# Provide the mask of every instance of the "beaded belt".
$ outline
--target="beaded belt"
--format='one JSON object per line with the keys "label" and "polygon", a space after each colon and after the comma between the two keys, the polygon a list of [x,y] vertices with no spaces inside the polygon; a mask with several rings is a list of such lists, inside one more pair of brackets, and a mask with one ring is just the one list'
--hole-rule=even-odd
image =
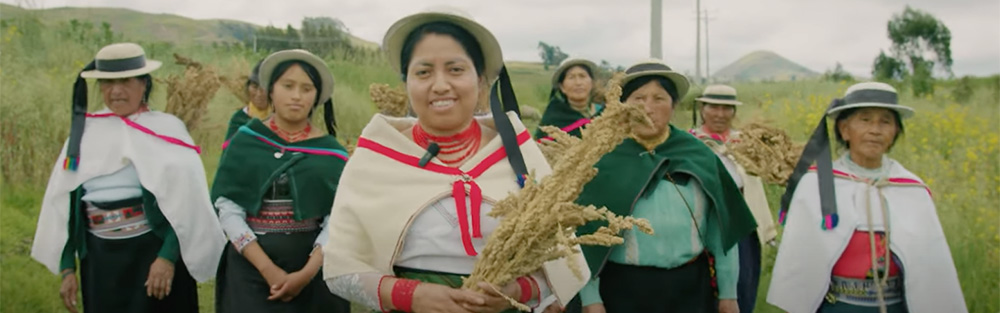
{"label": "beaded belt", "polygon": [[319,229],[319,224],[318,219],[310,219],[298,221],[294,219],[293,200],[264,200],[260,210],[257,216],[249,216],[245,219],[248,225],[255,233],[282,233],[305,232],[315,231]]}
{"label": "beaded belt", "polygon": [[123,239],[132,238],[149,232],[151,229],[141,204],[113,209],[103,209],[88,203],[86,210],[89,228],[89,232],[98,237],[105,239]]}
{"label": "beaded belt", "polygon": [[[827,300],[832,303],[839,302],[858,306],[873,307],[879,307],[878,294],[875,281],[871,279],[862,279],[848,278],[837,276],[832,276],[829,293],[827,295]],[[886,305],[891,305],[899,303],[903,301],[903,282],[900,276],[889,277],[883,290],[884,299]]]}

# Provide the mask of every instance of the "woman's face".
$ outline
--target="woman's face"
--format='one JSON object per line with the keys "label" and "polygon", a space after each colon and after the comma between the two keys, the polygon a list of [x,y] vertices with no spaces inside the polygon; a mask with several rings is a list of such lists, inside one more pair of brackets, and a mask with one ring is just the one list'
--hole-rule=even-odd
{"label": "woman's face", "polygon": [[837,129],[844,141],[848,142],[848,147],[853,157],[862,157],[866,159],[880,159],[887,152],[894,142],[898,129],[896,115],[888,109],[882,108],[863,108],[856,111],[844,120],[837,124]]}
{"label": "woman's face", "polygon": [[732,126],[732,122],[735,115],[735,106],[705,103],[702,109],[702,117],[704,121],[704,124],[709,131],[713,133],[724,133],[730,130]]}
{"label": "woman's face", "polygon": [[267,103],[267,99],[265,90],[255,83],[248,84],[248,91],[251,104],[255,106],[258,109],[264,110],[268,107]]}
{"label": "woman's face", "polygon": [[271,93],[271,101],[274,106],[275,117],[283,120],[289,123],[297,123],[302,121],[308,119],[310,112],[315,105],[316,95],[318,91],[317,88],[304,70],[300,65],[296,64],[289,67],[274,83]]}
{"label": "woman's face", "polygon": [[658,81],[654,80],[647,83],[633,92],[626,100],[626,103],[642,105],[652,124],[648,125],[639,126],[634,129],[635,135],[641,138],[646,139],[656,138],[665,132],[673,113],[673,100],[667,91],[662,87]]}
{"label": "woman's face", "polygon": [[142,79],[135,77],[130,78],[112,79],[101,79],[98,81],[105,105],[115,114],[119,116],[127,116],[136,112],[144,105],[143,98],[146,88],[146,82]]}
{"label": "woman's face", "polygon": [[582,66],[575,66],[567,70],[559,88],[566,96],[570,103],[580,103],[588,101],[593,89],[593,85],[592,78]]}
{"label": "woman's face", "polygon": [[415,44],[406,75],[406,87],[410,103],[422,127],[433,134],[444,135],[460,132],[471,122],[479,97],[480,88],[483,78],[477,73],[472,59],[458,41],[447,35],[431,33],[426,35]]}

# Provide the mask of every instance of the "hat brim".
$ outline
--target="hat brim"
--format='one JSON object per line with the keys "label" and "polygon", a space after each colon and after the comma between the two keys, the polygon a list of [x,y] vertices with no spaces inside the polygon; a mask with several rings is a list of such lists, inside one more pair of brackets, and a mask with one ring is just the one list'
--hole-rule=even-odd
{"label": "hat brim", "polygon": [[498,78],[500,72],[504,65],[500,46],[494,35],[482,25],[470,19],[452,14],[433,12],[425,12],[404,17],[392,25],[387,32],[383,40],[383,49],[387,53],[389,62],[395,71],[402,74],[401,65],[401,53],[407,37],[417,28],[425,24],[435,22],[450,22],[468,31],[479,43],[484,59],[484,73],[480,73],[490,85]]}
{"label": "hat brim", "polygon": [[740,106],[744,104],[740,101],[734,100],[715,99],[713,98],[699,97],[699,98],[694,99],[697,101],[710,104]]}
{"label": "hat brim", "polygon": [[558,88],[559,82],[559,77],[562,73],[575,66],[582,65],[588,67],[593,73],[597,67],[595,63],[588,60],[582,59],[574,59],[565,62],[558,67],[555,71],[552,76],[551,82],[554,89]]}
{"label": "hat brim", "polygon": [[684,75],[673,71],[660,70],[658,71],[644,71],[626,75],[623,79],[621,83],[623,87],[632,81],[641,77],[650,76],[656,76],[663,77],[673,82],[678,92],[678,97],[681,99],[674,99],[674,102],[680,102],[686,95],[690,87],[690,83]]}
{"label": "hat brim", "polygon": [[276,67],[285,61],[296,60],[304,62],[312,66],[319,72],[322,83],[320,95],[318,102],[314,105],[319,106],[331,98],[334,87],[334,79],[330,70],[323,60],[305,50],[297,49],[292,50],[285,50],[273,53],[264,60],[259,70],[259,78],[262,87],[266,90],[270,90],[270,80]]}
{"label": "hat brim", "polygon": [[115,79],[136,77],[150,73],[160,68],[163,64],[159,61],[153,60],[146,60],[146,65],[141,68],[132,70],[115,72],[110,72],[95,70],[85,71],[80,73],[80,76],[84,78],[97,79]]}
{"label": "hat brim", "polygon": [[894,104],[879,103],[871,102],[864,103],[856,103],[837,107],[832,109],[827,112],[827,117],[835,118],[843,111],[854,108],[863,108],[867,107],[876,108],[883,108],[893,110],[899,113],[901,118],[905,119],[913,116],[915,112],[914,109],[906,106]]}

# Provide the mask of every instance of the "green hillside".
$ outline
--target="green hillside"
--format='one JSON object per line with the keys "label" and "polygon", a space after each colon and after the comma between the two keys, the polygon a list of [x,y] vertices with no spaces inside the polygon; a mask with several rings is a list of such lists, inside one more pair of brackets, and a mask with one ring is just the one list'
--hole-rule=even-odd
{"label": "green hillside", "polygon": [[[22,8],[6,4],[0,4],[0,19],[7,20],[32,15],[46,24],[56,24],[70,21],[75,19],[82,22],[88,21],[96,25],[107,22],[115,32],[121,32],[126,38],[135,39],[140,38],[177,44],[203,44],[217,42],[239,42],[253,29],[264,27],[241,21],[217,19],[199,20],[171,14],[154,14],[119,8],[88,8],[66,7],[36,10]],[[370,48],[377,48],[378,44],[351,36],[351,41],[353,45]],[[283,29],[286,25],[274,25]]]}

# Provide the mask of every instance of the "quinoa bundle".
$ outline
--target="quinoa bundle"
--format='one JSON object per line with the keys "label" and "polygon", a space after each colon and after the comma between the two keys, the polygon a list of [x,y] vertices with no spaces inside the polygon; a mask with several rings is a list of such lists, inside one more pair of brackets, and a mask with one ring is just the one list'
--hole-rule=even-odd
{"label": "quinoa bundle", "polygon": [[[502,217],[501,223],[488,240],[470,276],[464,281],[463,288],[479,291],[478,282],[486,282],[493,286],[499,286],[522,276],[528,275],[540,268],[546,262],[580,253],[574,246],[578,244],[607,246],[621,244],[623,240],[618,234],[635,226],[650,235],[653,231],[647,220],[616,216],[605,208],[585,207],[575,203],[584,186],[597,175],[597,169],[593,167],[604,155],[612,151],[631,133],[632,125],[650,122],[640,106],[629,106],[617,101],[622,91],[618,83],[613,83],[606,98],[611,100],[603,114],[582,130],[582,139],[572,137],[556,127],[546,126],[542,128],[556,140],[546,148],[553,157],[553,172],[536,183],[530,176],[522,190],[497,203],[489,214],[494,217]],[[597,232],[576,237],[576,228],[594,220],[608,220],[609,226],[600,228]],[[582,276],[580,268],[586,264],[575,264],[570,257],[570,267],[577,276]],[[529,308],[508,298],[518,309],[525,310]]]}
{"label": "quinoa bundle", "polygon": [[768,183],[784,185],[791,174],[802,152],[803,145],[794,143],[783,130],[758,123],[752,123],[742,128],[741,132],[736,136],[736,140],[727,145],[727,149],[737,162],[744,167],[747,173],[759,177]]}
{"label": "quinoa bundle", "polygon": [[167,105],[165,111],[181,119],[185,124],[189,132],[193,132],[200,124],[207,111],[207,105],[221,85],[220,79],[213,69],[207,67],[189,58],[174,54],[175,59],[177,64],[186,66],[183,76],[171,75],[167,79],[159,81],[167,84]]}
{"label": "quinoa bundle", "polygon": [[405,91],[401,88],[393,88],[386,84],[374,83],[369,85],[369,91],[371,99],[378,109],[381,114],[396,117],[405,117],[408,113],[407,96]]}
{"label": "quinoa bundle", "polygon": [[234,58],[234,62],[227,67],[233,72],[239,73],[232,76],[236,78],[231,78],[228,76],[219,76],[220,80],[223,86],[230,91],[230,93],[240,101],[240,106],[247,105],[250,101],[246,84],[249,77],[246,73],[250,71],[249,65],[245,59],[241,58]]}

